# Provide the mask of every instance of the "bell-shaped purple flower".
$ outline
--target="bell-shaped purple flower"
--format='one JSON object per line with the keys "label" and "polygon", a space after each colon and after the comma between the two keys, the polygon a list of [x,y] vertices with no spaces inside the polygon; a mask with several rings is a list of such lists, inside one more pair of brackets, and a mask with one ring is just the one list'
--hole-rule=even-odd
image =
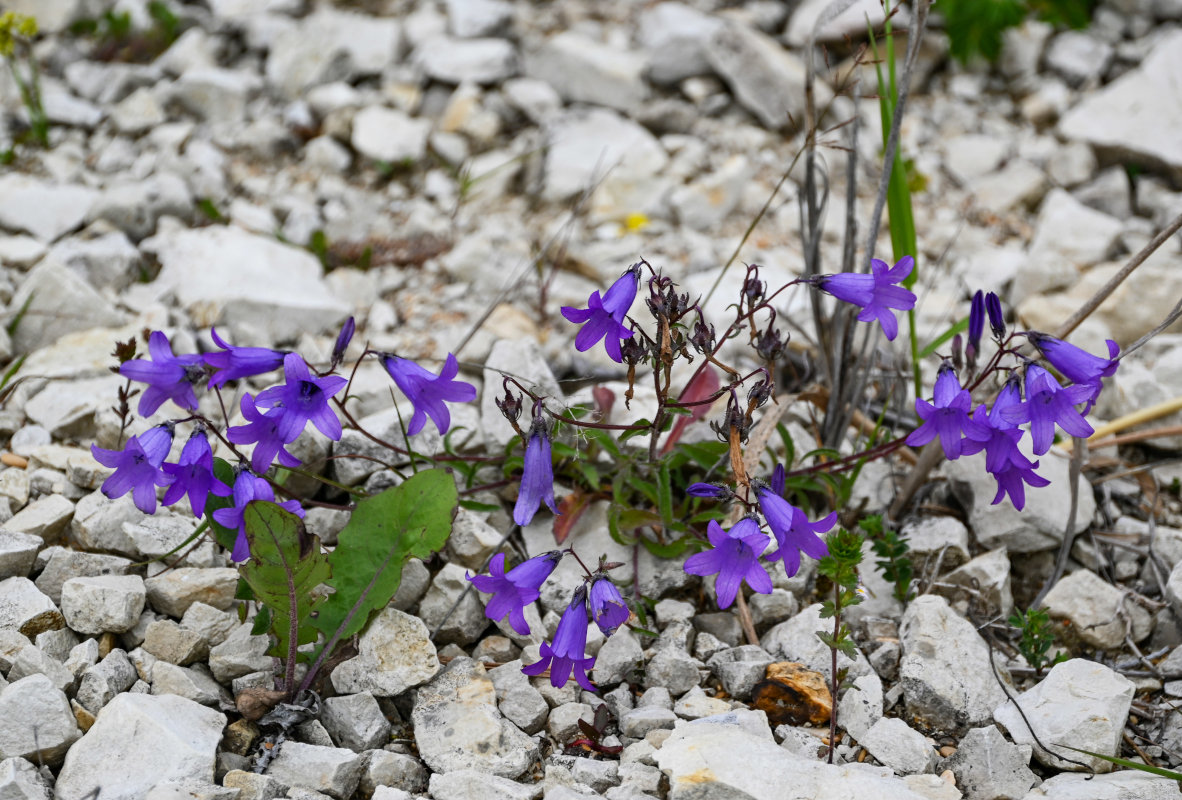
{"label": "bell-shaped purple flower", "polygon": [[1042,455],[1049,451],[1054,439],[1056,424],[1070,436],[1085,438],[1092,435],[1094,429],[1076,408],[1079,403],[1088,401],[1092,394],[1092,386],[1088,384],[1078,384],[1063,388],[1049,372],[1035,364],[1027,366],[1025,386],[1026,401],[1006,409],[1001,413],[1005,419],[1016,424],[1029,422],[1033,448],[1035,455]]}
{"label": "bell-shaped purple flower", "polygon": [[105,466],[116,470],[102,483],[101,490],[106,497],[113,499],[120,497],[130,491],[137,508],[147,514],[153,514],[157,506],[156,487],[169,486],[175,479],[160,468],[171,447],[173,433],[171,424],[163,424],[152,428],[139,435],[130,437],[122,451],[109,450],[92,445],[91,450],[95,459]]}
{"label": "bell-shaped purple flower", "polygon": [[989,412],[983,404],[974,410],[974,420],[988,427],[991,437],[983,442],[969,439],[964,440],[962,454],[971,455],[984,449],[986,454],[985,468],[997,481],[998,491],[991,504],[999,504],[1008,493],[1014,506],[1019,511],[1024,508],[1026,484],[1037,487],[1048,485],[1049,481],[1033,472],[1039,465],[1039,461],[1031,461],[1018,449],[1018,443],[1024,432],[1007,418],[1007,410],[1021,406],[1020,377],[1014,375],[1006,382]]}
{"label": "bell-shaped purple flower", "polygon": [[694,554],[687,559],[683,568],[686,573],[700,576],[717,575],[715,589],[719,608],[727,608],[733,603],[744,579],[753,591],[765,594],[770,593],[773,587],[771,578],[759,562],[759,557],[771,539],[760,531],[757,521],[752,517],[745,517],[734,525],[728,534],[715,519],[708,523],[707,535],[713,549]]}
{"label": "bell-shaped purple flower", "polygon": [[522,478],[513,514],[514,521],[524,527],[531,522],[543,500],[554,514],[559,514],[554,498],[553,473],[550,438],[546,423],[539,410],[535,415],[526,446]]}
{"label": "bell-shaped purple flower", "polygon": [[640,267],[633,267],[620,276],[601,298],[598,289],[589,295],[587,309],[565,306],[561,308],[562,315],[570,322],[583,325],[576,337],[576,349],[581,352],[589,350],[602,339],[609,357],[618,363],[622,363],[621,342],[633,336],[633,332],[623,324],[625,318],[637,294]]}
{"label": "bell-shaped purple flower", "polygon": [[843,273],[821,277],[816,283],[822,290],[843,301],[862,307],[857,319],[861,321],[878,321],[888,340],[894,340],[898,332],[898,325],[893,310],[904,311],[914,309],[917,298],[913,293],[898,285],[909,276],[914,268],[914,258],[905,255],[893,268],[880,259],[871,259],[871,274],[859,273]]}
{"label": "bell-shaped purple flower", "polygon": [[242,347],[232,346],[220,338],[215,329],[211,329],[211,337],[223,352],[208,353],[203,356],[205,363],[217,370],[208,383],[210,388],[220,387],[229,381],[266,373],[278,369],[284,362],[286,352],[259,347]]}
{"label": "bell-shaped purple flower", "polygon": [[476,389],[472,384],[454,379],[458,373],[458,362],[453,354],[449,354],[439,375],[435,375],[414,362],[385,353],[382,357],[383,365],[401,391],[412,403],[414,410],[407,428],[407,435],[412,436],[422,431],[428,417],[434,422],[440,434],[446,433],[450,426],[450,414],[445,402],[470,402],[476,399]]}
{"label": "bell-shaped purple flower", "polygon": [[230,427],[227,432],[227,438],[234,444],[256,444],[251,456],[251,468],[258,474],[265,473],[276,459],[281,466],[290,467],[297,467],[301,462],[283,447],[290,442],[284,439],[279,430],[279,425],[283,418],[282,409],[276,408],[265,414],[258,409],[252,396],[248,393],[241,398],[240,409],[249,424]]}
{"label": "bell-shaped purple flower", "polygon": [[1086,400],[1085,414],[1092,408],[1102,389],[1102,378],[1112,376],[1119,365],[1119,346],[1114,340],[1106,340],[1109,355],[1108,359],[1093,355],[1076,346],[1046,334],[1030,331],[1027,336],[1030,341],[1056,370],[1066,378],[1077,385],[1090,387],[1090,393]]}
{"label": "bell-shaped purple flower", "polygon": [[946,457],[950,460],[958,459],[962,451],[962,439],[966,437],[978,441],[985,441],[991,436],[988,428],[970,418],[971,398],[970,393],[962,388],[951,365],[945,363],[940,367],[934,389],[934,404],[917,397],[915,404],[916,411],[923,423],[907,437],[906,444],[913,446],[925,445],[938,436]]}
{"label": "bell-shaped purple flower", "polygon": [[623,624],[629,619],[631,612],[616,586],[608,577],[601,575],[592,583],[589,596],[592,618],[605,636],[610,636]]}
{"label": "bell-shaped purple flower", "polygon": [[152,360],[135,359],[124,362],[120,367],[120,374],[131,380],[149,384],[142,394],[138,406],[138,413],[144,417],[149,417],[166,401],[171,399],[180,407],[190,410],[197,408],[198,403],[193,386],[205,377],[204,357],[198,354],[174,356],[167,336],[162,331],[153,331],[149,338],[149,352]]}
{"label": "bell-shaped purple flower", "polygon": [[164,505],[171,505],[179,501],[187,494],[189,498],[191,511],[197,518],[202,516],[210,492],[220,496],[229,496],[231,489],[215,477],[213,471],[213,455],[204,429],[200,427],[190,435],[183,449],[178,464],[163,463],[164,471],[175,478],[167,490],[162,501]]}
{"label": "bell-shaped purple flower", "polygon": [[766,556],[768,561],[782,561],[788,578],[794,576],[799,570],[802,552],[814,559],[818,560],[828,555],[827,546],[819,534],[829,531],[837,521],[837,513],[833,512],[815,522],[810,522],[804,511],[792,505],[768,486],[757,486],[756,493],[760,508],[779,548]]}
{"label": "bell-shaped purple flower", "polygon": [[331,440],[339,440],[342,433],[341,423],[329,403],[329,399],[348,383],[344,377],[330,375],[320,378],[313,377],[302,357],[294,353],[288,353],[284,360],[285,383],[265,389],[257,395],[255,402],[258,407],[270,409],[278,413],[277,430],[284,443],[295,442],[309,421],[323,434]]}
{"label": "bell-shaped purple flower", "polygon": [[493,595],[486,607],[486,616],[495,621],[508,615],[511,627],[520,635],[529,635],[530,630],[524,616],[524,608],[539,598],[541,585],[545,582],[563,556],[563,551],[551,551],[525,561],[505,573],[504,569],[505,555],[499,552],[489,563],[489,575],[466,576],[479,591]]}
{"label": "bell-shaped purple flower", "polygon": [[525,675],[536,676],[550,668],[550,684],[558,689],[566,684],[573,671],[576,680],[586,691],[597,692],[597,687],[587,678],[587,671],[591,669],[595,661],[594,657],[587,657],[585,652],[588,627],[588,617],[586,603],[586,588],[584,584],[576,590],[571,602],[559,622],[552,645],[544,641],[540,646],[541,660],[521,669]]}
{"label": "bell-shaped purple flower", "polygon": [[[226,528],[237,529],[238,533],[231,555],[231,560],[237,564],[250,558],[249,546],[244,517],[244,509],[253,501],[275,502],[275,496],[272,488],[268,482],[243,469],[236,477],[232,493],[233,507],[218,509],[213,512],[214,521]],[[282,508],[303,519],[305,512],[298,500],[291,499],[277,504]]]}

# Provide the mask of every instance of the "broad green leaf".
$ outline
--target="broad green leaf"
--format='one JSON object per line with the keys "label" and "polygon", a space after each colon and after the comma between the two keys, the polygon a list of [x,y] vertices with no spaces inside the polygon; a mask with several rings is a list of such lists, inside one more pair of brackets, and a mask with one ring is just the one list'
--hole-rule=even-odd
{"label": "broad green leaf", "polygon": [[272,503],[254,500],[244,509],[244,522],[252,557],[239,567],[240,573],[254,592],[255,597],[272,610],[271,632],[278,638],[272,653],[285,659],[289,652],[289,644],[294,633],[298,645],[315,641],[315,630],[306,624],[313,607],[317,602],[312,590],[329,579],[330,569],[327,557],[321,550],[318,538],[308,534],[300,518]]}
{"label": "broad green leaf", "polygon": [[358,502],[348,523],[338,536],[338,545],[329,557],[332,570],[334,592],[320,608],[311,622],[331,643],[360,632],[373,614],[386,606],[398,589],[404,564],[411,557],[426,559],[445,546],[458,505],[457,492],[452,474],[442,469],[430,469],[419,472],[400,485]]}

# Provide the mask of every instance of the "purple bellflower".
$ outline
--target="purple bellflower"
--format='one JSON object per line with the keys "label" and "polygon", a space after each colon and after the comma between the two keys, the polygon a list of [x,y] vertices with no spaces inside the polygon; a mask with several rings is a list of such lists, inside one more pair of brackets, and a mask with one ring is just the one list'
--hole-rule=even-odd
{"label": "purple bellflower", "polygon": [[914,267],[914,258],[905,255],[893,268],[880,259],[871,259],[872,274],[856,273],[843,273],[821,277],[817,282],[821,289],[840,300],[862,307],[857,319],[865,322],[877,320],[888,340],[894,340],[898,332],[898,324],[892,310],[906,311],[914,308],[917,298],[913,293],[898,285],[909,276]]}
{"label": "purple bellflower", "polygon": [[440,434],[446,433],[450,426],[451,418],[445,402],[470,402],[476,399],[476,389],[472,384],[454,379],[458,373],[458,362],[453,354],[449,354],[439,375],[435,375],[414,362],[388,354],[382,354],[382,363],[400,390],[412,403],[414,411],[407,428],[407,435],[414,436],[422,430],[428,417],[434,422]]}
{"label": "purple bellflower", "polygon": [[916,413],[924,422],[906,438],[906,444],[913,446],[925,445],[938,436],[945,455],[950,460],[958,459],[962,452],[962,439],[966,438],[978,441],[986,441],[990,436],[989,428],[968,416],[971,406],[971,394],[962,388],[951,365],[945,363],[940,367],[934,389],[934,404],[918,397],[915,402]]}
{"label": "purple bellflower", "polygon": [[591,613],[594,621],[605,636],[610,636],[623,624],[629,619],[631,612],[614,583],[606,575],[601,575],[592,583],[589,596]]}
{"label": "purple bellflower", "polygon": [[561,307],[561,313],[569,322],[583,325],[575,339],[576,349],[581,352],[587,351],[602,339],[609,357],[618,363],[622,363],[621,342],[633,336],[633,332],[622,324],[636,297],[640,268],[635,265],[619,277],[601,298],[598,289],[588,297],[588,307],[583,309],[567,306]]}
{"label": "purple bellflower", "polygon": [[178,464],[163,463],[164,471],[175,478],[167,490],[162,501],[165,506],[179,502],[187,493],[190,501],[190,507],[195,517],[202,517],[210,491],[219,496],[229,496],[232,490],[214,476],[212,451],[204,429],[200,427],[190,435],[183,449]]}
{"label": "purple bellflower", "polygon": [[279,368],[284,362],[286,352],[259,347],[239,347],[230,345],[219,337],[215,329],[211,329],[211,337],[223,352],[208,353],[203,356],[205,363],[217,370],[208,383],[210,388],[220,387],[229,381],[266,373]]}
{"label": "purple bellflower", "polygon": [[[254,475],[243,468],[235,479],[232,493],[234,506],[213,511],[213,520],[226,528],[237,529],[238,533],[231,555],[231,560],[237,564],[250,558],[249,544],[246,534],[244,511],[247,505],[254,501],[276,502],[273,490],[267,481]],[[282,508],[303,519],[305,513],[298,500],[292,499],[277,504]]]}
{"label": "purple bellflower", "polygon": [[489,575],[466,576],[479,591],[494,594],[486,608],[486,616],[495,621],[508,615],[511,627],[520,635],[529,635],[530,630],[524,616],[524,608],[539,598],[541,585],[545,582],[563,556],[563,551],[551,551],[525,561],[505,573],[504,569],[505,555],[499,552],[489,563]]}
{"label": "purple bellflower", "polygon": [[535,411],[534,421],[531,427],[525,453],[522,479],[513,514],[514,522],[524,527],[531,522],[543,500],[554,514],[559,514],[554,498],[553,473],[550,438],[546,423],[539,406]]}
{"label": "purple bellflower", "polygon": [[[827,545],[818,534],[829,531],[837,521],[837,513],[833,512],[815,522],[810,522],[804,511],[792,505],[770,487],[757,485],[756,492],[760,508],[779,548],[767,556],[768,561],[782,560],[788,578],[798,573],[801,562],[800,555],[801,551],[814,559],[820,559],[828,555]],[[782,472],[783,468],[777,465],[777,470]]]}
{"label": "purple bellflower", "polygon": [[549,667],[552,687],[561,688],[566,684],[573,670],[576,681],[586,690],[596,692],[597,688],[588,678],[586,673],[594,665],[595,657],[586,657],[585,651],[588,628],[588,616],[586,604],[587,590],[584,584],[575,591],[571,602],[561,618],[554,636],[553,645],[543,641],[540,647],[541,659],[521,670],[525,675],[538,676]]}
{"label": "purple bellflower", "polygon": [[1029,460],[1019,449],[1017,444],[1024,432],[1006,418],[1007,410],[1021,405],[1020,379],[1015,375],[1008,380],[995,401],[992,409],[987,412],[983,404],[974,410],[974,420],[989,427],[990,438],[984,442],[967,439],[963,442],[962,455],[971,455],[984,449],[986,454],[985,468],[997,481],[998,491],[991,504],[999,504],[1008,494],[1015,509],[1021,511],[1025,504],[1025,485],[1040,487],[1050,484],[1048,480],[1034,472],[1040,462]]}
{"label": "purple bellflower", "polygon": [[288,353],[284,360],[285,383],[265,389],[256,396],[255,405],[277,412],[277,432],[284,443],[295,442],[309,421],[330,440],[339,440],[342,434],[341,423],[329,404],[329,399],[348,383],[344,377],[330,375],[320,378],[313,377],[302,357],[294,353]]}
{"label": "purple bellflower", "polygon": [[354,317],[350,316],[343,326],[339,333],[332,352],[330,370],[335,369],[344,359],[346,351],[352,339],[355,332],[355,322]]}
{"label": "purple bellflower", "polygon": [[1090,411],[1102,388],[1102,378],[1112,376],[1119,365],[1118,355],[1120,351],[1119,345],[1113,340],[1106,340],[1109,353],[1108,359],[1093,355],[1076,346],[1046,334],[1030,331],[1027,336],[1030,341],[1053,367],[1067,379],[1078,385],[1090,387],[1091,393],[1083,413]]}
{"label": "purple bellflower", "polygon": [[752,517],[745,517],[735,524],[728,533],[717,521],[711,520],[708,525],[707,535],[713,549],[692,555],[686,560],[683,568],[686,573],[700,576],[717,575],[715,588],[719,609],[728,608],[734,601],[744,579],[753,591],[764,594],[771,593],[773,586],[770,576],[759,563],[759,557],[770,541],[769,537],[760,531],[757,521]]}
{"label": "purple bellflower", "polygon": [[1078,384],[1063,388],[1048,371],[1035,364],[1027,366],[1025,383],[1026,401],[1002,411],[1002,417],[1015,424],[1029,422],[1034,454],[1041,455],[1047,453],[1053,443],[1056,424],[1069,435],[1084,438],[1091,436],[1094,430],[1075,406],[1092,398],[1093,386],[1088,384]]}
{"label": "purple bellflower", "polygon": [[92,445],[91,450],[95,459],[105,466],[116,470],[104,482],[101,487],[103,494],[110,499],[115,499],[131,491],[134,503],[138,509],[146,514],[153,514],[157,506],[156,487],[169,486],[175,479],[162,470],[161,466],[171,447],[173,431],[170,423],[151,428],[138,436],[130,437],[122,451],[109,450]]}
{"label": "purple bellflower", "polygon": [[120,374],[131,380],[149,384],[148,388],[144,390],[138,405],[139,415],[149,417],[166,401],[171,399],[180,407],[190,410],[195,409],[198,403],[193,386],[205,377],[204,357],[198,354],[174,356],[168,337],[161,331],[153,331],[149,339],[149,352],[152,360],[135,359],[124,362],[120,367]]}
{"label": "purple bellflower", "polygon": [[249,424],[230,427],[227,432],[227,438],[234,444],[256,444],[251,456],[251,467],[256,473],[263,474],[276,459],[281,466],[290,467],[297,467],[301,462],[283,447],[290,442],[285,441],[279,431],[279,424],[282,418],[282,410],[277,408],[265,414],[258,409],[252,396],[245,393],[239,407]]}

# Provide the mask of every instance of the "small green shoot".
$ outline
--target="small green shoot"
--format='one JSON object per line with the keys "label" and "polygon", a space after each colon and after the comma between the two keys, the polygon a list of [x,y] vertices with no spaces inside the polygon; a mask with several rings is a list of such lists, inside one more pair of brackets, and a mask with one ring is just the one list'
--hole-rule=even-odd
{"label": "small green shoot", "polygon": [[1067,655],[1061,652],[1052,657],[1047,655],[1055,642],[1048,613],[1045,609],[1029,609],[1025,612],[1015,611],[1008,620],[1009,624],[1020,631],[1020,638],[1017,646],[1020,653],[1037,673],[1041,674],[1044,669],[1067,659]]}

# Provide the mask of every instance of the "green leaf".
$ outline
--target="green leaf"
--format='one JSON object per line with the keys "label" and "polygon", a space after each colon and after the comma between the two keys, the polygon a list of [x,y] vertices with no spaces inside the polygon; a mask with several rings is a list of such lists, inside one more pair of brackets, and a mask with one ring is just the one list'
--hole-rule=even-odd
{"label": "green leaf", "polygon": [[942,345],[950,340],[957,334],[965,331],[968,327],[969,318],[966,316],[955,323],[935,339],[924,347],[919,353],[919,358],[926,358],[931,355]]}
{"label": "green leaf", "polygon": [[1054,745],[1081,753],[1118,765],[1139,771],[1156,775],[1175,780],[1182,781],[1182,773],[1158,767],[1148,765],[1118,757],[1106,755],[1058,743]]}
{"label": "green leaf", "polygon": [[663,523],[667,527],[673,520],[671,476],[667,462],[661,462],[657,477],[657,490],[658,500],[657,504]]}
{"label": "green leaf", "polygon": [[458,503],[457,491],[451,474],[441,468],[420,471],[400,485],[358,502],[349,522],[338,536],[338,546],[328,558],[332,568],[334,592],[323,605],[311,624],[332,641],[350,636],[362,630],[372,614],[386,606],[398,589],[404,564],[411,556],[426,560],[444,546],[451,531]]}
{"label": "green leaf", "polygon": [[287,658],[292,635],[297,638],[297,645],[315,641],[315,631],[305,624],[316,601],[311,591],[329,579],[331,572],[327,557],[321,551],[318,538],[308,534],[300,518],[272,503],[254,500],[244,508],[243,517],[252,557],[238,568],[258,599],[272,610],[271,630],[278,642],[271,652],[280,657]]}
{"label": "green leaf", "polygon": [[482,512],[494,512],[502,509],[502,506],[498,504],[491,504],[469,499],[459,500],[459,506],[471,511]]}

